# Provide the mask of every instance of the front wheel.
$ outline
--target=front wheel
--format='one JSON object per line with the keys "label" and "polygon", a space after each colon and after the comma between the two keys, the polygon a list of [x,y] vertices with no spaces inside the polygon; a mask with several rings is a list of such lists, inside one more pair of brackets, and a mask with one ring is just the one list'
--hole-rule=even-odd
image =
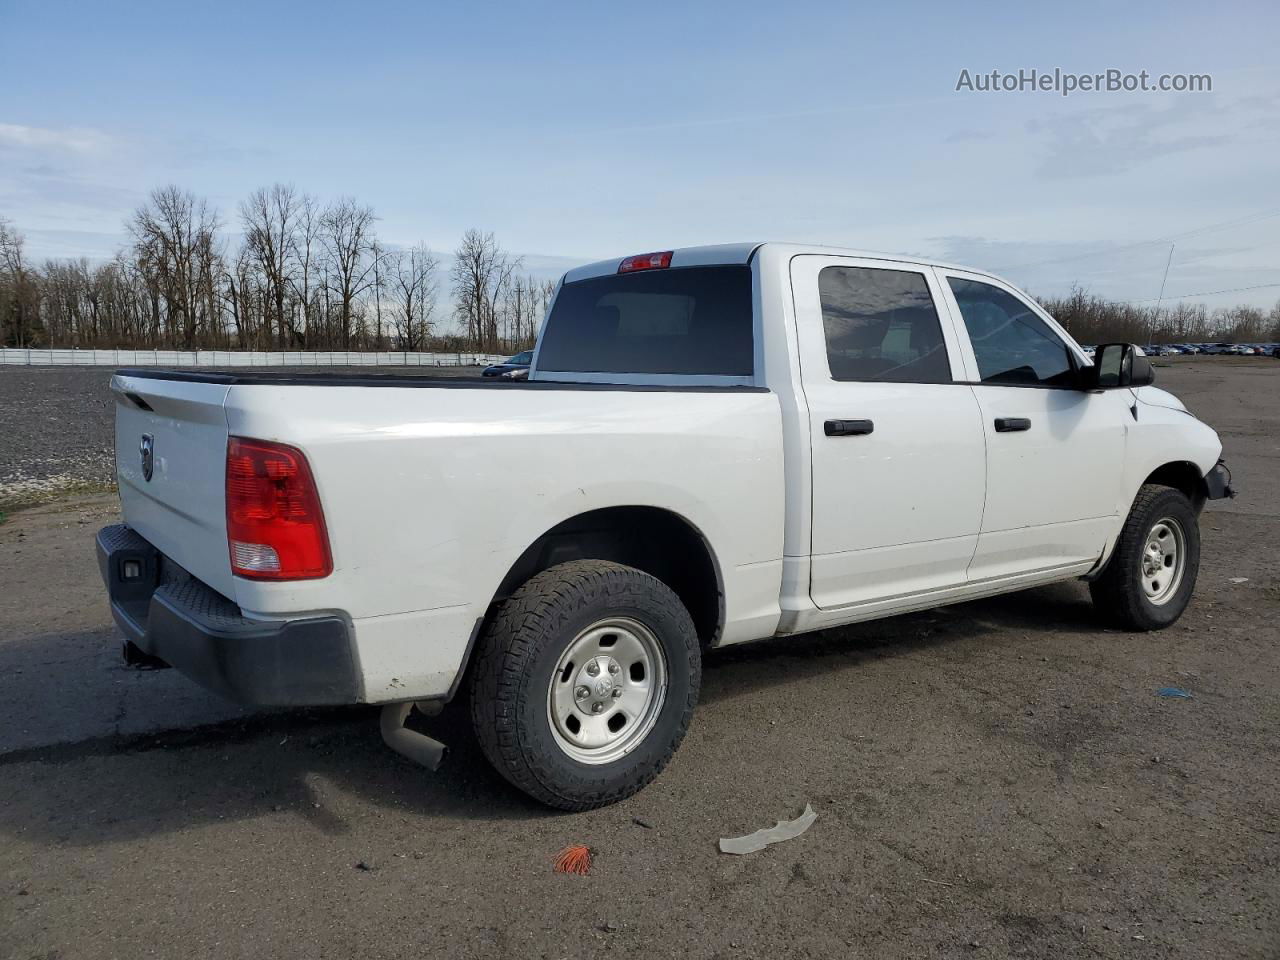
{"label": "front wheel", "polygon": [[1131,630],[1145,631],[1166,628],[1179,618],[1188,604],[1195,586],[1200,556],[1200,537],[1195,509],[1185,494],[1173,488],[1149,484],[1141,488],[1123,528],[1108,565],[1100,577],[1090,585],[1091,595],[1096,609],[1111,622]]}
{"label": "front wheel", "polygon": [[657,776],[673,754],[686,732],[700,688],[700,646],[691,618],[678,597],[664,583],[641,571],[611,562],[588,560],[560,564],[534,576],[503,604],[482,639],[473,675],[471,703],[473,725],[485,756],[507,780],[537,800],[560,809],[582,810],[613,803],[635,793]]}

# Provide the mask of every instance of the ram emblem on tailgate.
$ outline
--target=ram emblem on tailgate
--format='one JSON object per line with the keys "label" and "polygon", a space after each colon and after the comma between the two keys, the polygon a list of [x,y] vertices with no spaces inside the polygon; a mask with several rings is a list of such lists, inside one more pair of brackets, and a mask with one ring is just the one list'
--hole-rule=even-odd
{"label": "ram emblem on tailgate", "polygon": [[154,439],[152,435],[148,434],[143,434],[140,443],[140,452],[142,473],[145,481],[149,482],[152,478],[154,470]]}

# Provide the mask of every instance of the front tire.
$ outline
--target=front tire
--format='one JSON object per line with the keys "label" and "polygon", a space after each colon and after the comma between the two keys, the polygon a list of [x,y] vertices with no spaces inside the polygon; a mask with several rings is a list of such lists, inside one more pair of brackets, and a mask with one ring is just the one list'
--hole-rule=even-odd
{"label": "front tire", "polygon": [[1190,601],[1198,572],[1200,553],[1200,538],[1196,511],[1187,496],[1173,488],[1148,483],[1139,490],[1106,569],[1089,587],[1096,610],[1109,621],[1128,630],[1143,631],[1162,629],[1177,621]]}
{"label": "front tire", "polygon": [[636,569],[607,561],[585,560],[557,565],[534,576],[504,602],[482,638],[473,673],[471,700],[472,723],[484,754],[503,777],[530,796],[552,807],[577,811],[611,804],[636,793],[658,775],[678,747],[689,725],[700,687],[700,646],[692,620],[678,597],[661,581]]}

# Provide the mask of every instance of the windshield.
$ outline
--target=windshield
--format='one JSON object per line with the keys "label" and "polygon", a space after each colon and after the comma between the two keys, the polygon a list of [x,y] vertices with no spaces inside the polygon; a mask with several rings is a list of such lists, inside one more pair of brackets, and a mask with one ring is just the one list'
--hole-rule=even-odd
{"label": "windshield", "polygon": [[528,365],[531,363],[533,354],[532,351],[525,351],[515,355],[505,362],[512,365]]}
{"label": "windshield", "polygon": [[744,377],[753,375],[753,320],[750,267],[746,266],[708,266],[644,271],[588,279],[564,284],[555,301],[540,344],[538,371],[708,375]]}

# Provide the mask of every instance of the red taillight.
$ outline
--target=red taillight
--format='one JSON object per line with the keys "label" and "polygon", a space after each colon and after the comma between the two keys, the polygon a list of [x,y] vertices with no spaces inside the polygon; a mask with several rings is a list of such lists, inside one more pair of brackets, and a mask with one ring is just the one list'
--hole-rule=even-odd
{"label": "red taillight", "polygon": [[620,274],[644,270],[669,268],[671,263],[672,251],[666,251],[633,256],[622,259],[617,272]]}
{"label": "red taillight", "polygon": [[233,437],[228,442],[226,465],[226,521],[232,569],[236,576],[265,580],[294,580],[328,577],[333,568],[322,510],[315,484],[304,453],[290,445]]}

